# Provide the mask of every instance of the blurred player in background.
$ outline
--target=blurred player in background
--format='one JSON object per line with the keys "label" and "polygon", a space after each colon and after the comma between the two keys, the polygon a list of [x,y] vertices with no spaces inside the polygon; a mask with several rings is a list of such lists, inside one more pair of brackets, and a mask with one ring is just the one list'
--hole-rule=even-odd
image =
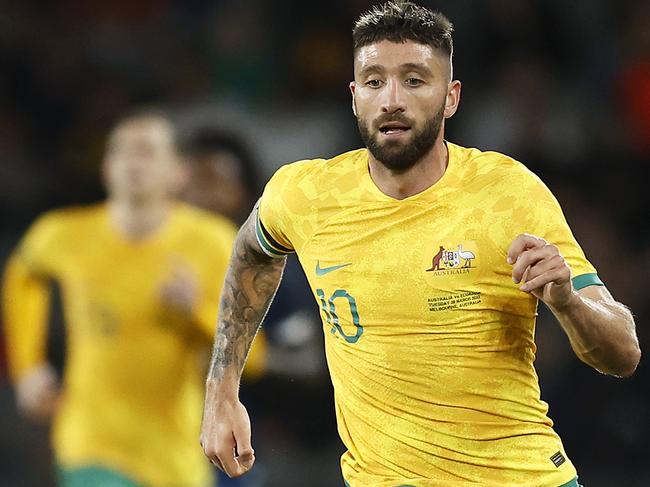
{"label": "blurred player in background", "polygon": [[354,29],[354,81],[350,84],[354,112],[366,147],[331,158],[302,161],[281,167],[268,183],[259,204],[239,232],[224,287],[217,336],[209,375],[201,441],[208,457],[231,476],[243,475],[254,463],[250,419],[238,396],[239,379],[248,349],[278,285],[287,253],[297,252],[317,302],[321,306],[328,362],[334,388],[339,432],[347,450],[340,461],[346,486],[373,487],[460,485],[578,487],[577,473],[547,415],[548,407],[542,400],[533,363],[535,355],[534,332],[537,303],[541,299],[555,315],[579,358],[597,370],[615,376],[631,376],[641,357],[632,313],[612,298],[572,235],[557,201],[543,183],[521,164],[502,154],[466,148],[444,141],[445,121],[456,113],[460,99],[460,82],[452,79],[452,26],[446,17],[409,2],[394,1],[378,6],[358,20]]}
{"label": "blurred player in background", "polygon": [[261,188],[257,174],[258,169],[252,153],[244,142],[234,134],[209,125],[202,125],[197,127],[188,128],[179,138],[179,146],[186,163],[187,180],[182,191],[182,198],[189,203],[206,210],[227,217],[238,225],[243,223],[260,193]]}
{"label": "blurred player in background", "polygon": [[[213,336],[220,288],[232,246],[234,227],[227,220],[173,201],[172,196],[183,183],[184,174],[176,146],[174,126],[165,115],[153,110],[135,113],[122,119],[109,136],[103,167],[108,201],[94,206],[56,210],[41,216],[32,226],[7,264],[3,289],[8,358],[20,412],[33,419],[43,421],[53,417],[53,443],[61,487],[204,487],[212,484],[212,473],[195,441],[200,422],[203,377],[210,342]],[[54,280],[60,285],[66,322],[66,356],[64,377],[59,378],[45,355],[49,285]]]}
{"label": "blurred player in background", "polygon": [[[260,184],[257,174],[258,166],[253,155],[242,138],[235,134],[210,125],[203,125],[187,131],[185,135],[180,137],[180,148],[186,163],[187,180],[182,193],[184,200],[198,207],[227,217],[238,225],[243,224],[260,194]],[[283,276],[283,281],[265,320],[265,330],[261,330],[258,339],[265,343],[267,361],[265,371],[271,374],[310,378],[325,368],[319,354],[315,354],[314,346],[320,347],[320,340],[313,325],[320,320],[315,312],[304,274],[296,260],[288,260]]]}
{"label": "blurred player in background", "polygon": [[[243,139],[234,133],[209,124],[205,124],[186,129],[179,138],[179,145],[185,162],[186,182],[181,194],[184,200],[198,207],[226,217],[239,225],[244,222],[260,193],[260,186],[257,174],[258,168],[254,156]],[[259,330],[256,340],[265,351],[266,362],[257,365],[255,369],[269,377],[281,380],[291,378],[294,392],[296,387],[295,378],[312,381],[324,371],[321,340],[317,328],[318,318],[306,285],[305,277],[297,262],[288,262],[283,277],[283,282],[266,317],[264,329]],[[258,385],[256,393],[257,402],[247,396],[247,403],[251,414],[259,419],[266,417],[273,421],[273,410],[265,400],[268,394],[277,395],[276,383]],[[232,479],[223,474],[219,476],[219,485],[237,487],[251,487],[265,484],[264,468],[250,476]],[[273,403],[281,403],[281,398],[275,398]],[[308,392],[303,391],[305,399],[309,398]]]}
{"label": "blurred player in background", "polygon": [[[185,160],[186,181],[181,192],[182,199],[197,207],[218,215],[223,215],[240,226],[250,211],[259,192],[259,186],[252,154],[243,142],[233,134],[225,132],[218,128],[205,125],[193,128],[179,138],[181,153]],[[224,487],[257,487],[264,484],[265,476],[262,468],[255,475],[232,479],[219,471],[217,485]],[[264,330],[260,330],[258,338],[267,352],[264,356],[269,357],[268,339]],[[263,363],[260,370],[267,372],[269,363]],[[255,404],[249,403],[251,414],[255,415]]]}

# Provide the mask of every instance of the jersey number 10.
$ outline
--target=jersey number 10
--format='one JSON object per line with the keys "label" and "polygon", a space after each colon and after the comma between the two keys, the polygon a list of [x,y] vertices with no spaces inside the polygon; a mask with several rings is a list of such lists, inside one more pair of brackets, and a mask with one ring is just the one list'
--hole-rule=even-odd
{"label": "jersey number 10", "polygon": [[[316,289],[316,293],[320,300],[321,308],[325,315],[327,323],[331,326],[331,333],[337,333],[349,343],[356,343],[362,335],[364,330],[360,322],[355,298],[349,294],[346,290],[338,289],[326,300],[326,293],[321,289]],[[336,310],[336,306],[335,302],[338,298],[341,303],[341,299],[345,299],[349,307],[353,322],[357,334],[351,335],[346,334],[340,324],[340,320]]]}

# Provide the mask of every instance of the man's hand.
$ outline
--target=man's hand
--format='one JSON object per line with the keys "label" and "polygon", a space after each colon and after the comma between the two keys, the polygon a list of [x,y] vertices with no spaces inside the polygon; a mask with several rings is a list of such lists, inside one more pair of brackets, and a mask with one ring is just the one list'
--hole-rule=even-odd
{"label": "man's hand", "polygon": [[545,302],[558,320],[569,339],[574,352],[584,362],[603,373],[619,377],[628,377],[633,373],[639,362],[641,353],[636,335],[634,319],[630,311],[623,305],[615,300],[604,286],[590,286],[575,292],[572,284],[570,269],[559,252],[556,246],[548,244],[544,239],[528,234],[521,234],[513,241],[508,251],[507,262],[513,265],[512,275],[514,282],[521,283],[520,290],[530,293]]}
{"label": "man's hand", "polygon": [[55,413],[59,403],[60,397],[60,392],[57,375],[50,364],[42,364],[28,371],[16,384],[16,394],[17,406],[20,413],[32,420],[42,423],[47,422]]}
{"label": "man's hand", "polygon": [[508,250],[507,262],[513,265],[512,276],[515,283],[521,283],[520,287],[522,291],[531,293],[550,307],[560,310],[570,304],[575,297],[575,292],[572,285],[570,269],[556,246],[548,243],[542,238],[528,234],[521,234],[515,238]]}
{"label": "man's hand", "polygon": [[198,292],[199,288],[197,275],[187,265],[179,262],[173,264],[171,273],[169,277],[161,287],[161,296],[164,302],[171,308],[185,314],[191,314],[195,307],[198,299]]}
{"label": "man's hand", "polygon": [[250,419],[246,409],[238,399],[231,401],[206,401],[200,440],[202,448],[210,461],[231,478],[243,475],[251,469],[255,460],[254,452],[251,445],[251,430]]}

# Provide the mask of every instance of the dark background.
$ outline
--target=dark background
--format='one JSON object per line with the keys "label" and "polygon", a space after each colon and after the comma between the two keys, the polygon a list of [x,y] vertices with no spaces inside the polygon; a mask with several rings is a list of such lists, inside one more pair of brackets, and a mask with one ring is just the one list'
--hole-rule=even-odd
{"label": "dark background", "polygon": [[[298,159],[329,156],[360,146],[347,85],[352,75],[350,29],[355,18],[375,2],[362,0],[319,2],[297,1],[260,1],[71,0],[43,2],[0,1],[0,263],[29,224],[42,211],[59,206],[97,201],[103,197],[98,171],[106,132],[120,115],[135,104],[161,103],[176,110],[181,120],[210,121],[242,133],[259,159],[259,176],[265,181],[280,164]],[[642,349],[648,349],[647,319],[650,313],[646,283],[650,269],[650,199],[647,180],[650,151],[650,2],[639,0],[453,0],[421,3],[444,11],[455,24],[455,77],[464,82],[460,110],[448,124],[447,139],[462,145],[502,151],[522,161],[544,179],[557,196],[580,243],[615,297],[635,312]],[[619,380],[600,375],[575,359],[559,326],[542,309],[537,331],[538,365],[543,398],[551,404],[550,414],[586,487],[650,486],[649,443],[650,427],[649,368],[643,360],[633,379]],[[342,449],[335,432],[329,382],[326,377],[310,381],[268,378],[248,392],[261,407],[253,415],[254,440],[269,486],[341,485],[337,458]],[[16,417],[11,389],[6,380],[0,383],[0,486],[49,486],[51,479],[46,431]]]}

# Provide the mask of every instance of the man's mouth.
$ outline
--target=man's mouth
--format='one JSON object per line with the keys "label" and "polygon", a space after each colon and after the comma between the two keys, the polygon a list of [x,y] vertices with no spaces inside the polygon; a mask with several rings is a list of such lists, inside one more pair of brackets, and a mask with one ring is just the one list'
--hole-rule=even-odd
{"label": "man's mouth", "polygon": [[379,126],[379,130],[382,134],[387,135],[398,135],[403,134],[410,130],[409,126],[399,122],[387,122]]}

